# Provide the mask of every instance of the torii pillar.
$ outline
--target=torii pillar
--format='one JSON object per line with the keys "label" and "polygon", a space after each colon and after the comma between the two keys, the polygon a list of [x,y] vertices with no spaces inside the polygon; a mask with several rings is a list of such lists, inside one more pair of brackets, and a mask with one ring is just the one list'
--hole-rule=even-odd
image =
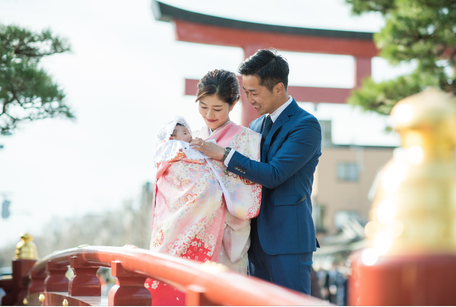
{"label": "torii pillar", "polygon": [[[372,39],[374,33],[314,29],[280,26],[246,22],[191,12],[153,0],[152,9],[156,20],[172,22],[174,26],[176,40],[188,42],[224,46],[239,47],[243,49],[245,59],[251,56],[259,49],[273,48],[285,51],[345,55],[352,55],[355,59],[355,88],[359,86],[363,78],[371,75],[371,59],[379,53]],[[352,89],[293,86],[288,86],[288,93],[298,101],[318,103],[345,103]],[[241,90],[242,111],[241,118],[241,125],[248,127],[251,121],[258,117],[257,113],[247,101],[245,93]],[[185,95],[195,95],[198,80],[185,79]]]}

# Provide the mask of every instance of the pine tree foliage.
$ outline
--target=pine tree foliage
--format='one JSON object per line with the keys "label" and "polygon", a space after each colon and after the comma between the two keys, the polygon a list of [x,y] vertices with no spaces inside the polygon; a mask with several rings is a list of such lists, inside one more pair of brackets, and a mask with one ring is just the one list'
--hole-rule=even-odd
{"label": "pine tree foliage", "polygon": [[64,101],[65,95],[63,91],[38,64],[43,57],[65,52],[71,50],[66,40],[52,35],[51,30],[46,30],[39,33],[35,33],[17,26],[11,26],[0,25],[0,133],[11,132],[22,122],[59,117],[73,119],[74,115]]}
{"label": "pine tree foliage", "polygon": [[417,67],[410,75],[405,75],[392,80],[376,83],[370,78],[365,79],[361,87],[353,91],[348,103],[361,107],[365,110],[372,110],[382,114],[389,114],[392,108],[400,99],[421,91],[430,86],[436,87],[448,92],[456,93],[456,1],[449,0],[346,0],[347,3],[352,4],[352,13],[357,14],[372,12],[379,12],[383,14],[386,23],[383,29],[374,35],[375,42],[380,51],[380,56],[388,60],[390,64],[395,65],[406,62],[415,62]]}

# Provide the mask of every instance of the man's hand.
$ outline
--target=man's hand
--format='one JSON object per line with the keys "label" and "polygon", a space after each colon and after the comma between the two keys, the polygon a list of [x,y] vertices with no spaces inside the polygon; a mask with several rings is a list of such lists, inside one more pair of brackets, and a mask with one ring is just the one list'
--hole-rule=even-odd
{"label": "man's hand", "polygon": [[191,141],[190,146],[194,149],[198,150],[207,156],[216,160],[220,160],[221,161],[224,155],[225,149],[225,148],[213,143],[209,142],[205,142],[202,138],[196,138]]}

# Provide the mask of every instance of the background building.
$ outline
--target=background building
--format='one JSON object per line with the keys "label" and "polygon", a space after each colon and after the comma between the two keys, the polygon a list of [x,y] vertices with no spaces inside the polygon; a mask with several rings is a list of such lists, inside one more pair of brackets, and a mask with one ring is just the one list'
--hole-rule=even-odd
{"label": "background building", "polygon": [[320,121],[322,129],[322,155],[318,166],[316,170],[313,191],[313,212],[316,229],[320,236],[338,233],[349,220],[355,220],[363,225],[367,222],[372,199],[368,196],[377,174],[388,160],[392,158],[394,147],[378,146],[370,146],[334,145],[331,141],[331,121]]}

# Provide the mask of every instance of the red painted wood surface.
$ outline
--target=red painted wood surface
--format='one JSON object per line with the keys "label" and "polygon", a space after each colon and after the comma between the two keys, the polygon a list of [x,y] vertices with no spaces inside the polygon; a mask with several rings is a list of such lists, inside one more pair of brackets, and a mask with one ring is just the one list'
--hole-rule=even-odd
{"label": "red painted wood surface", "polygon": [[346,103],[346,101],[349,96],[352,89],[334,88],[308,87],[288,87],[288,93],[296,100],[302,102],[325,103]]}
{"label": "red painted wood surface", "polygon": [[50,292],[68,292],[68,280],[65,274],[67,271],[67,266],[69,263],[69,258],[67,263],[64,264],[56,262],[52,260],[46,262],[46,269],[48,273],[47,277],[45,280],[45,291]]}
{"label": "red painted wood surface", "polygon": [[3,306],[7,306],[14,305],[16,301],[16,298],[14,292],[13,280],[11,279],[0,279],[0,288],[2,288],[5,292],[6,293],[3,297],[1,301],[1,305]]}
{"label": "red painted wood surface", "polygon": [[361,252],[357,252],[352,257],[352,274],[349,279],[348,284],[349,305],[374,305],[378,306],[393,305],[399,306],[410,305],[422,306],[427,305],[456,305],[456,296],[455,292],[456,282],[456,254],[432,254],[422,255],[388,256],[381,257],[373,266],[366,266],[361,259]]}
{"label": "red painted wood surface", "polygon": [[[34,273],[39,275],[46,270],[48,261],[52,261],[53,265],[61,267],[70,264],[70,258],[76,256],[80,264],[110,267],[113,261],[118,261],[124,271],[163,281],[185,292],[189,289],[194,292],[195,286],[199,287],[197,292],[205,294],[197,298],[202,302],[209,302],[215,305],[321,305],[325,302],[306,295],[254,278],[250,278],[230,271],[211,272],[204,269],[206,265],[198,262],[156,253],[142,249],[125,249],[117,247],[102,247],[90,246],[82,248],[71,249],[53,254],[36,264],[33,268]],[[73,300],[79,298],[72,296]],[[119,270],[113,273],[118,274]]]}
{"label": "red painted wood surface", "polygon": [[354,88],[358,87],[362,85],[362,80],[367,77],[371,76],[371,69],[372,71],[371,64],[372,66],[371,61],[372,61],[371,57],[355,57],[355,83]]}
{"label": "red painted wood surface", "polygon": [[101,296],[101,283],[99,279],[96,274],[100,266],[81,263],[78,258],[79,257],[74,256],[70,258],[70,265],[74,272],[74,277],[70,280],[68,288],[68,292],[70,296]]}
{"label": "red painted wood surface", "polygon": [[356,57],[373,57],[378,55],[378,51],[373,41],[355,39],[309,36],[266,32],[222,27],[189,22],[175,19],[173,22],[175,29],[176,40],[197,43],[225,46],[240,47],[245,50],[248,47],[255,50],[273,47],[277,49],[287,51],[347,55],[352,55]]}
{"label": "red painted wood surface", "polygon": [[41,271],[31,270],[30,273],[30,278],[31,280],[29,285],[28,292],[30,294],[43,292],[45,289],[45,280],[47,277],[46,271]]}
{"label": "red painted wood surface", "polygon": [[211,306],[215,304],[208,299],[207,298],[205,293],[205,289],[199,286],[193,285],[189,285],[191,286],[187,287],[186,298],[185,304],[188,306]]}
{"label": "red painted wood surface", "polygon": [[15,302],[12,304],[17,305],[23,305],[23,299],[26,297],[29,284],[28,272],[29,272],[36,262],[36,260],[22,259],[17,259],[12,261],[13,279],[13,287],[14,289],[13,294]]}
{"label": "red painted wood surface", "polygon": [[[65,299],[69,306],[98,306],[102,305],[106,306],[108,304],[102,301],[101,297],[92,297],[76,298],[67,296],[60,292],[45,292],[41,293],[36,293],[28,296],[28,306],[62,306]],[[39,297],[41,294],[43,297],[42,302],[40,302]],[[87,300],[84,298],[90,298]]]}
{"label": "red painted wood surface", "polygon": [[150,306],[152,302],[151,293],[143,286],[147,277],[143,275],[135,273],[131,271],[125,270],[121,261],[112,261],[111,266],[111,272],[112,276],[116,277],[116,284],[110,290],[108,296],[109,305],[114,306],[126,306],[130,305],[141,306]]}

